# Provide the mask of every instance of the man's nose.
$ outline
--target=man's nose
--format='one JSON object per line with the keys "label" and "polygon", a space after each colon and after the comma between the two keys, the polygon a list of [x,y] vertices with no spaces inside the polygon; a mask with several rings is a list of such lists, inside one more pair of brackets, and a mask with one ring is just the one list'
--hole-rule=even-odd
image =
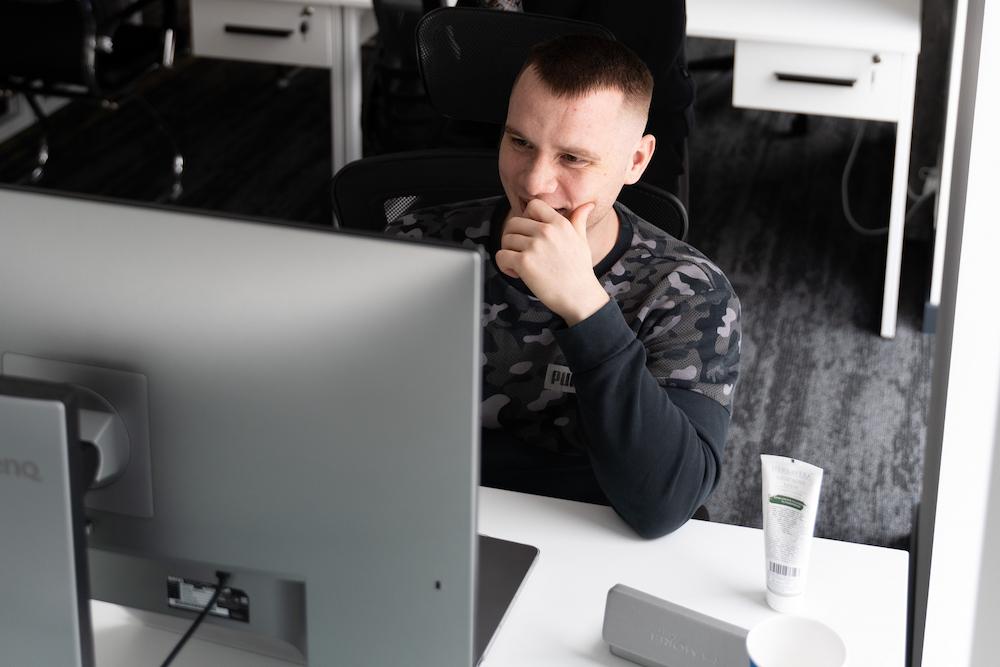
{"label": "man's nose", "polygon": [[532,161],[523,175],[523,186],[526,194],[531,197],[535,197],[546,194],[550,194],[556,190],[556,175],[554,167],[545,158],[539,157],[532,160]]}

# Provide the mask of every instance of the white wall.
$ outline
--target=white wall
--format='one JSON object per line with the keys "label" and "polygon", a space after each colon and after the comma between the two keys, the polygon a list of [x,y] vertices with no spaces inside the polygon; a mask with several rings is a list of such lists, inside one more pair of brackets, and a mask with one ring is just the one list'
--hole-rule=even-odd
{"label": "white wall", "polygon": [[[995,568],[1000,567],[1000,460],[993,459],[1000,435],[1000,249],[1000,61],[1000,10],[985,0],[969,0],[958,119],[941,315],[935,358],[917,556],[916,616],[914,664],[929,667],[960,667],[964,665],[995,665],[1000,643],[1000,582]],[[926,601],[926,620],[921,638],[922,601]]]}

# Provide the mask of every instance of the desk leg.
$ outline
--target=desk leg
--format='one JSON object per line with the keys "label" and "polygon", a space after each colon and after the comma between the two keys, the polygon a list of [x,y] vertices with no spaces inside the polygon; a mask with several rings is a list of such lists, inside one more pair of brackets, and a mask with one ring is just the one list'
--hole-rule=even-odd
{"label": "desk leg", "polygon": [[358,7],[333,7],[331,31],[333,38],[331,61],[331,115],[332,167],[334,174],[346,164],[362,157],[361,116],[362,90],[361,55],[361,23],[365,9]]}
{"label": "desk leg", "polygon": [[887,338],[894,338],[896,331],[897,314],[905,216],[906,212],[908,173],[911,141],[913,108],[916,73],[916,55],[905,55],[903,61],[901,88],[899,101],[900,109],[896,130],[895,153],[885,274],[881,326],[880,335]]}

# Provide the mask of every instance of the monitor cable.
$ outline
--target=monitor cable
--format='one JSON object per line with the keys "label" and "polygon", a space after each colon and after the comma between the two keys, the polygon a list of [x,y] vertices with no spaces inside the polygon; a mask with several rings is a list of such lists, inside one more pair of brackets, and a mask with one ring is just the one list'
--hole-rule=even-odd
{"label": "monitor cable", "polygon": [[[865,120],[860,125],[842,174],[841,191],[841,197],[843,212],[848,223],[856,233],[867,236],[877,236],[887,234],[889,230],[888,226],[877,228],[871,228],[861,225],[854,217],[851,211],[848,192],[850,175],[868,124]],[[922,205],[936,194],[936,189],[928,190],[918,196],[907,183],[907,193],[912,202],[904,217],[904,225],[909,222],[913,215]],[[925,175],[921,169],[921,176]]]}
{"label": "monitor cable", "polygon": [[183,636],[182,636],[173,649],[161,665],[161,667],[168,667],[173,661],[190,638],[204,620],[209,612],[215,605],[225,586],[231,575],[227,572],[221,571],[216,571],[216,589],[212,596],[205,606]]}

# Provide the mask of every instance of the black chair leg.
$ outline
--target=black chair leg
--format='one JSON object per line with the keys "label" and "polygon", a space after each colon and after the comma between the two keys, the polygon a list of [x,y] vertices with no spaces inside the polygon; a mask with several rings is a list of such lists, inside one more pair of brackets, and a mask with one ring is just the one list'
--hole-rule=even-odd
{"label": "black chair leg", "polygon": [[807,134],[809,130],[809,116],[802,114],[795,114],[792,119],[789,134],[791,136],[803,136]]}

